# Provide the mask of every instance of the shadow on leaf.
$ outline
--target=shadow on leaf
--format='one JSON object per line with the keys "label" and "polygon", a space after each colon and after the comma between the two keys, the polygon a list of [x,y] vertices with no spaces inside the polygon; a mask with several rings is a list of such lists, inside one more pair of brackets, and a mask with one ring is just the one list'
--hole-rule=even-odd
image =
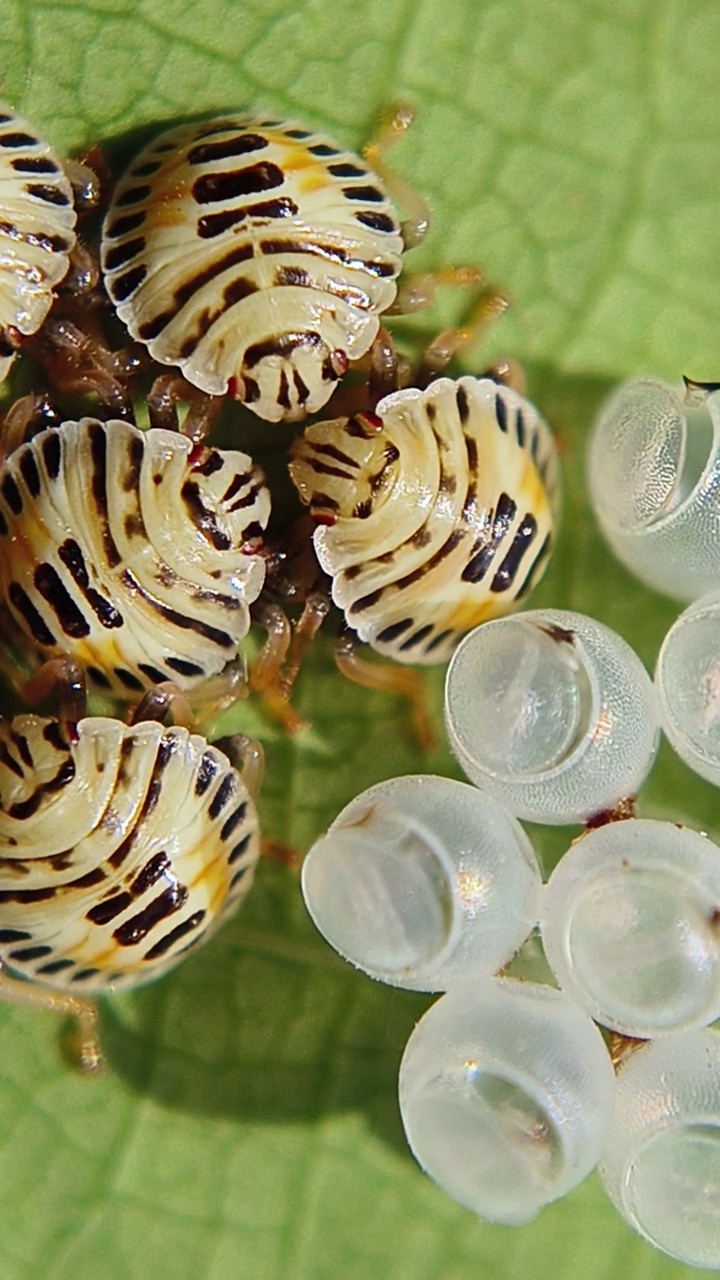
{"label": "shadow on leaf", "polygon": [[370,980],[334,956],[305,917],[295,879],[279,868],[264,866],[247,904],[211,943],[164,981],[130,996],[107,1001],[102,1010],[102,1039],[109,1067],[141,1094],[150,1094],[164,1106],[253,1122],[303,1122],[344,1111],[363,1112],[372,1128],[393,1145],[405,1147],[397,1107],[397,1073],[404,1043],[432,997],[394,990]]}

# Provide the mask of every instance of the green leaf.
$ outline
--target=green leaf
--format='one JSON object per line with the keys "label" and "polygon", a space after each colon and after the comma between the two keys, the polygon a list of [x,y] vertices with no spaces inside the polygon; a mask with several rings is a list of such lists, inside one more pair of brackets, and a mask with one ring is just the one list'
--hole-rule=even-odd
{"label": "green leaf", "polygon": [[[531,391],[563,442],[566,495],[563,530],[551,569],[533,602],[588,610],[627,636],[650,666],[677,607],[638,587],[609,557],[596,535],[583,488],[583,442],[593,414],[611,382],[639,372],[717,380],[720,259],[717,176],[720,171],[720,100],[717,89],[720,12],[707,0],[590,0],[455,0],[294,0],[86,0],[0,0],[4,46],[3,92],[62,150],[112,142],[140,126],[236,105],[293,114],[357,148],[367,137],[378,109],[399,98],[417,107],[417,123],[392,160],[432,202],[435,223],[417,265],[481,264],[515,302],[476,357],[478,369],[501,351],[526,363]],[[397,1066],[408,1034],[429,1000],[375,985],[335,959],[305,918],[295,873],[268,863],[240,915],[201,952],[157,986],[107,1002],[102,1029],[111,1070],[97,1081],[82,1080],[61,1062],[52,1017],[0,1006],[0,1187],[0,1273],[5,1280],[465,1280],[532,1277],[663,1280],[698,1274],[662,1258],[634,1237],[610,1208],[595,1177],[521,1231],[485,1226],[450,1202],[419,1172],[404,1144],[395,1099]],[[383,776],[424,770],[458,774],[444,746],[420,758],[401,703],[348,686],[333,671],[328,641],[319,641],[298,685],[298,707],[313,729],[291,741],[264,726],[269,766],[262,807],[266,834],[303,851],[352,795]],[[716,827],[715,795],[663,749],[641,809]],[[448,292],[429,315],[398,328],[411,348],[461,314],[467,300]],[[561,855],[569,833],[534,830],[548,867]],[[428,679],[440,729],[441,672]]]}

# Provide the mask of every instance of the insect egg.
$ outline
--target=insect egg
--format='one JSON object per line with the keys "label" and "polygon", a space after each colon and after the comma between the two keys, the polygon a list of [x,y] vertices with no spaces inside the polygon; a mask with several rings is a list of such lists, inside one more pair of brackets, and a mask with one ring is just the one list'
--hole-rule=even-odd
{"label": "insect egg", "polygon": [[132,164],[118,184],[104,224],[101,256],[107,291],[133,337],[145,343],[156,361],[178,366],[191,383],[211,395],[233,395],[267,421],[296,421],[324,406],[345,368],[368,351],[379,329],[379,315],[394,302],[403,244],[399,220],[380,179],[364,161],[323,135],[289,122],[235,114],[185,125],[161,134]]}

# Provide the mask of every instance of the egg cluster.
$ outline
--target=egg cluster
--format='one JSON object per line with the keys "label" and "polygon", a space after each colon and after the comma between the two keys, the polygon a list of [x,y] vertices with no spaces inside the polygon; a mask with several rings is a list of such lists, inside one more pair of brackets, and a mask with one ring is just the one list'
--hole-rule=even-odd
{"label": "egg cluster", "polygon": [[[596,1165],[614,1206],[654,1246],[691,1265],[720,1270],[720,1034],[710,1026],[720,1018],[720,849],[708,836],[674,823],[633,817],[633,800],[652,767],[661,728],[689,766],[716,784],[720,779],[720,639],[716,521],[716,473],[720,395],[712,388],[706,403],[713,424],[685,456],[683,407],[668,387],[643,380],[621,389],[602,410],[589,445],[589,474],[593,505],[615,551],[650,584],[686,599],[716,586],[681,614],[663,642],[653,682],[630,647],[608,628],[583,615],[547,609],[489,622],[463,639],[447,670],[445,709],[449,743],[473,786],[431,776],[399,777],[370,789],[347,806],[309,853],[302,872],[306,905],[317,927],[340,954],[376,979],[415,990],[443,992],[412,1033],[400,1067],[400,1106],[409,1144],[422,1167],[448,1194],[489,1221],[518,1225],[576,1186]],[[585,823],[544,885],[537,858],[517,818],[552,824]],[[535,929],[542,939],[548,983],[521,981],[503,972]]]}

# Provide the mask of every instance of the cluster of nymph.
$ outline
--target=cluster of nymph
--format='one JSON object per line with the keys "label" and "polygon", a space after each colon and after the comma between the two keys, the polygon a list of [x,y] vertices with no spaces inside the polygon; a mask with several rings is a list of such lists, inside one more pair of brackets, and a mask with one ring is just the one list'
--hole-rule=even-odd
{"label": "cluster of nymph", "polygon": [[[203,715],[255,689],[291,730],[297,723],[288,701],[303,649],[334,602],[344,618],[335,653],[340,669],[361,683],[396,689],[412,697],[418,736],[429,736],[416,665],[443,662],[473,626],[516,608],[542,572],[550,549],[557,490],[556,452],[550,431],[504,369],[482,378],[441,376],[449,360],[505,303],[472,269],[452,268],[399,281],[403,252],[421,239],[429,223],[425,204],[388,170],[383,153],[410,121],[402,107],[391,112],[363,159],[294,122],[233,113],[160,132],[114,184],[99,151],[90,167],[62,161],[29,123],[2,105],[0,119],[0,376],[39,369],[39,382],[5,414],[0,471],[0,609],[3,629],[2,668],[23,710],[0,723],[0,995],[76,1015],[83,1066],[99,1065],[93,996],[158,977],[212,932],[248,891],[260,848],[254,795],[262,772],[258,746],[238,736],[222,751],[194,731]],[[225,404],[271,423],[311,423],[293,444],[289,473],[307,512],[283,543],[268,542],[271,496],[263,474],[246,453],[210,442]],[[382,314],[425,305],[439,282],[475,288],[478,296],[468,328],[439,334],[413,373],[381,325]],[[77,237],[77,218],[98,202],[107,204],[97,252]],[[269,636],[247,677],[240,650],[254,618]],[[85,687],[111,709],[106,716],[86,716]],[[357,657],[358,639],[393,661],[383,664]],[[304,606],[294,627],[282,607],[287,598]],[[34,711],[55,690],[57,715]],[[119,350],[111,331],[120,323],[130,334]]]}

